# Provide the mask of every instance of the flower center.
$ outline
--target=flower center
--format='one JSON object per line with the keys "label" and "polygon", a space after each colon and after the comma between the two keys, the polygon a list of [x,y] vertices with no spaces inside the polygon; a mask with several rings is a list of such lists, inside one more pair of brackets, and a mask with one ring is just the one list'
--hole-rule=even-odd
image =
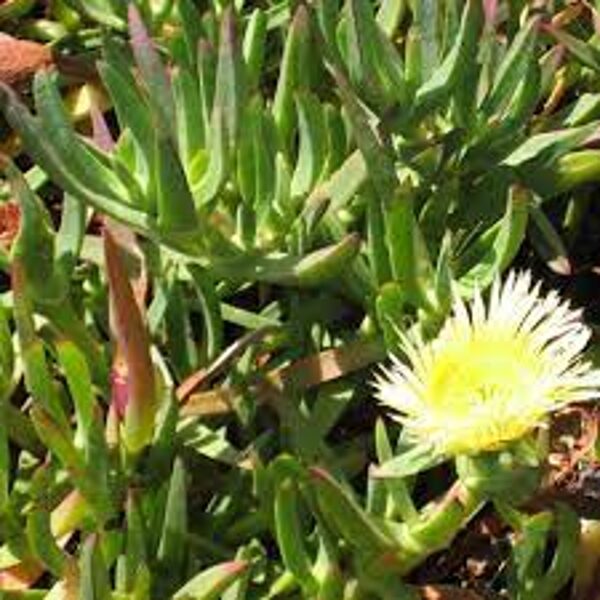
{"label": "flower center", "polygon": [[527,337],[514,332],[492,331],[484,327],[464,338],[447,343],[437,348],[426,394],[432,409],[449,416],[459,418],[477,410],[489,410],[501,415],[506,407],[518,408],[519,399],[527,398],[544,369],[544,358],[534,351]]}

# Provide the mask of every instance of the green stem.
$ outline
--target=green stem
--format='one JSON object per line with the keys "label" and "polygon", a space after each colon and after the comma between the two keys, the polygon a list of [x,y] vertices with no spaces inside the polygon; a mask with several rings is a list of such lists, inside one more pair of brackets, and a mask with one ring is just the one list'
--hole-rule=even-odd
{"label": "green stem", "polygon": [[399,557],[400,569],[402,574],[409,572],[432,554],[447,547],[457,534],[484,504],[484,498],[474,489],[465,487],[461,482],[456,482],[444,498],[429,511],[424,511],[418,519],[404,525],[400,532],[400,540],[401,549]]}

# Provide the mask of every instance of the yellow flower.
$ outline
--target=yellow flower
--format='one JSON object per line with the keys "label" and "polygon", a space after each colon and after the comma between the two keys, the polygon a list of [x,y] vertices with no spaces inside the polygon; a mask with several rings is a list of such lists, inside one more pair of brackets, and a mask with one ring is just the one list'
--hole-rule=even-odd
{"label": "yellow flower", "polygon": [[438,337],[428,343],[418,334],[402,335],[402,347],[408,364],[393,356],[391,368],[385,368],[376,381],[378,399],[395,412],[395,418],[402,423],[410,436],[417,442],[432,444],[438,453],[446,455],[471,454],[495,449],[522,436],[543,423],[547,414],[568,404],[597,397],[600,391],[600,371],[583,361],[581,355],[590,337],[590,330],[581,322],[581,311],[572,310],[554,291],[543,297],[539,285],[532,286],[530,274],[512,272],[503,285],[498,280],[493,284],[487,309],[480,293],[476,294],[469,309],[456,295],[452,312]]}

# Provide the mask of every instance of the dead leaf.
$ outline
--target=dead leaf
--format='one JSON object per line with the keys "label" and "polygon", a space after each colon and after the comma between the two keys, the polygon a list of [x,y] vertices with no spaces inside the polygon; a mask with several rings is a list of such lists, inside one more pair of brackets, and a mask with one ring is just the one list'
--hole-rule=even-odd
{"label": "dead leaf", "polygon": [[[288,365],[271,370],[257,383],[256,390],[259,401],[263,401],[268,398],[275,401],[278,395],[311,388],[336,379],[366,367],[384,358],[385,353],[379,340],[358,340],[343,346],[330,349],[298,360]],[[233,387],[223,387],[198,393],[189,393],[199,382],[191,378],[179,391],[179,397],[187,400],[180,413],[186,416],[212,415],[230,412],[241,391]],[[201,381],[205,378],[205,373],[201,372],[195,376]]]}
{"label": "dead leaf", "polygon": [[276,327],[266,326],[250,332],[238,339],[222,352],[210,365],[195,372],[185,379],[177,388],[176,393],[177,398],[183,403],[187,401],[188,397],[194,392],[204,387],[210,380],[223,372],[236,360],[241,357],[247,348],[260,341],[268,334],[276,329]]}
{"label": "dead leaf", "polygon": [[0,570],[0,591],[10,591],[27,590],[43,575],[44,570],[37,562],[32,561],[28,562],[22,562],[8,568]]}
{"label": "dead leaf", "polygon": [[33,41],[19,39],[4,33],[0,33],[0,81],[16,88],[20,88],[27,85],[37,71],[54,67],[71,81],[77,82],[88,81],[93,81],[97,79],[97,73],[93,62],[85,58],[55,53],[50,46]]}
{"label": "dead leaf", "polygon": [[9,250],[19,230],[20,216],[20,210],[18,204],[12,201],[8,201],[0,204],[0,246],[7,250]]}
{"label": "dead leaf", "polygon": [[0,81],[14,87],[20,87],[27,83],[38,70],[46,68],[53,64],[52,52],[48,46],[27,40],[21,40],[0,32]]}

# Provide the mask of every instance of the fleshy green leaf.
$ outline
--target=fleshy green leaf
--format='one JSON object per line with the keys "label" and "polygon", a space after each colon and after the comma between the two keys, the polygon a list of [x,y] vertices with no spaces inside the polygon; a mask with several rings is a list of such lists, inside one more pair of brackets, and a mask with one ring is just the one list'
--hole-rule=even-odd
{"label": "fleshy green leaf", "polygon": [[349,543],[362,553],[369,554],[381,552],[392,545],[391,541],[375,522],[358,504],[349,491],[343,487],[327,473],[319,468],[312,468],[310,472],[311,476],[311,483],[317,496],[318,503],[325,517],[342,535]]}
{"label": "fleshy green leaf", "polygon": [[404,478],[424,471],[444,462],[446,458],[436,453],[433,447],[426,444],[414,446],[385,462],[373,470],[374,477],[389,478]]}
{"label": "fleshy green leaf", "polygon": [[240,577],[244,574],[248,567],[248,562],[236,560],[220,564],[210,567],[199,573],[174,594],[173,600],[218,600],[221,594]]}

